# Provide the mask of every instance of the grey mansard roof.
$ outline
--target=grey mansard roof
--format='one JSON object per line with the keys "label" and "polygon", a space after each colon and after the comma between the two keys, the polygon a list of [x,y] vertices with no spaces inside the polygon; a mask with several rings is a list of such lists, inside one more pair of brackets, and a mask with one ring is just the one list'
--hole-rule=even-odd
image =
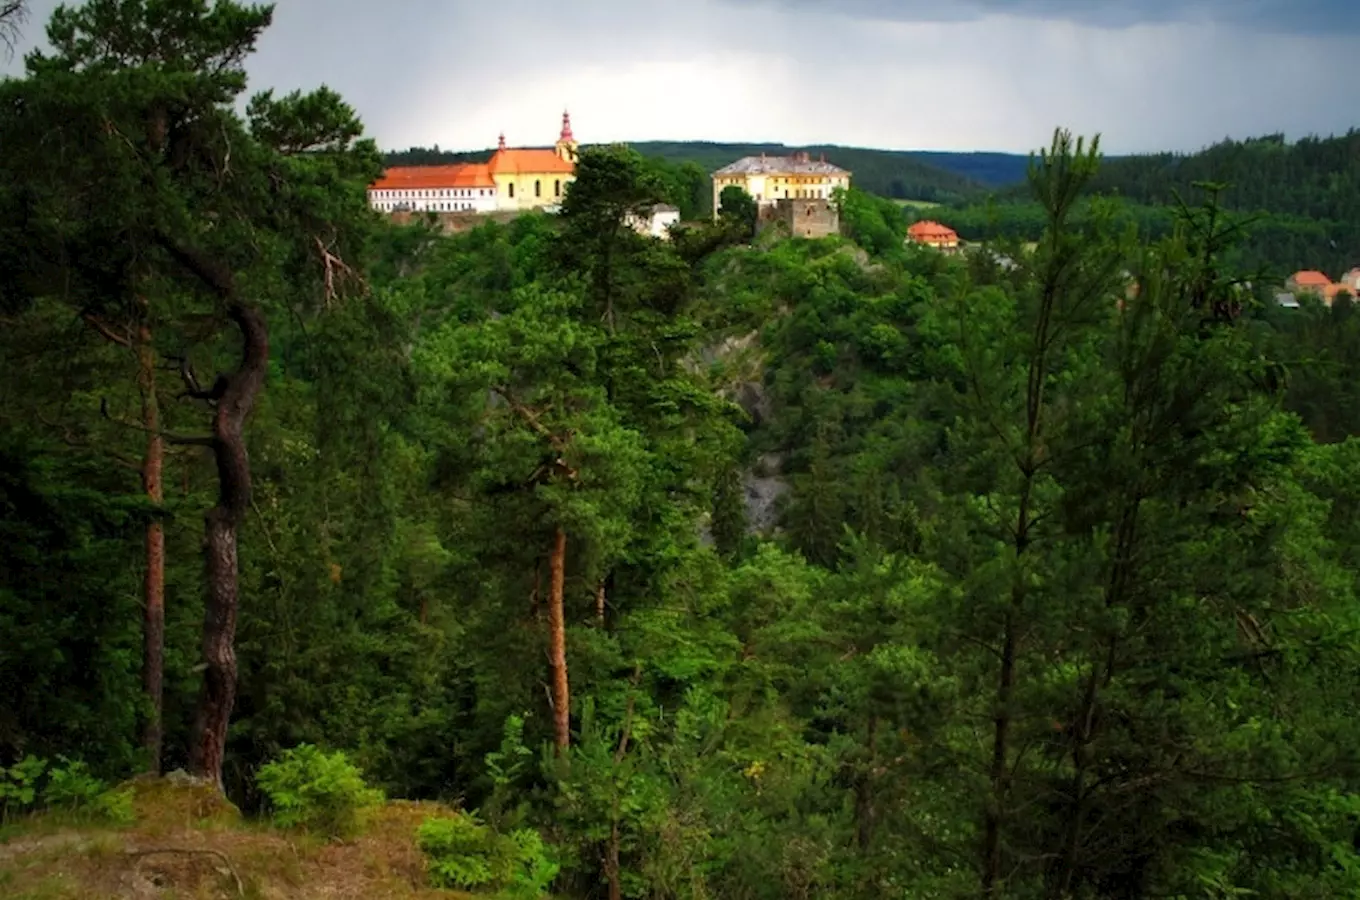
{"label": "grey mansard roof", "polygon": [[850,172],[823,160],[813,160],[806,153],[787,156],[747,156],[715,171],[714,176],[731,175],[801,174],[812,175],[849,175]]}

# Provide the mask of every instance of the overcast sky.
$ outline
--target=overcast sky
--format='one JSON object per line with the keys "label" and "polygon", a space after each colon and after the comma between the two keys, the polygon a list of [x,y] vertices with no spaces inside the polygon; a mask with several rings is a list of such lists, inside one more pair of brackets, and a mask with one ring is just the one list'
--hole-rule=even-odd
{"label": "overcast sky", "polygon": [[[1047,142],[1056,124],[1087,134],[1101,131],[1105,151],[1193,150],[1226,136],[1332,134],[1360,125],[1360,0],[579,0],[278,0],[274,22],[249,65],[253,87],[310,88],[324,82],[343,93],[384,149],[436,144],[449,149],[486,149],[503,130],[511,146],[552,143],[565,106],[582,143],[656,139],[822,143],[903,149],[1028,151]],[[55,0],[34,0],[28,38],[38,40]]]}

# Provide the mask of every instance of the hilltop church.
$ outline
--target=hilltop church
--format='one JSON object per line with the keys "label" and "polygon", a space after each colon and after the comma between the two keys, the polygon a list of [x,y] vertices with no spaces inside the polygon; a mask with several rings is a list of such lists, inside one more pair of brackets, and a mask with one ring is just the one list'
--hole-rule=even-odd
{"label": "hilltop church", "polygon": [[504,134],[500,135],[497,150],[487,162],[389,168],[367,191],[371,208],[384,212],[407,212],[411,211],[483,213],[551,208],[561,203],[567,186],[574,178],[578,147],[572,132],[569,113],[564,111],[560,135],[553,149],[529,149],[507,148]]}

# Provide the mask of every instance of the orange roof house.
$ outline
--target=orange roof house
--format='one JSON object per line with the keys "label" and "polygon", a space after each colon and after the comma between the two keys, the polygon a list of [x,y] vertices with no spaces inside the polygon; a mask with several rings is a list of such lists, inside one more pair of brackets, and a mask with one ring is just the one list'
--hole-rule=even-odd
{"label": "orange roof house", "polygon": [[1339,294],[1343,292],[1355,297],[1360,286],[1360,270],[1353,270],[1340,281],[1333,283],[1326,274],[1315,270],[1302,270],[1295,273],[1286,281],[1286,289],[1296,293],[1310,293],[1321,299],[1329,307]]}
{"label": "orange roof house", "polygon": [[1287,282],[1290,287],[1297,290],[1312,290],[1320,294],[1332,283],[1330,278],[1322,272],[1314,270],[1302,270],[1295,273]]}
{"label": "orange roof house", "polygon": [[932,220],[924,220],[913,223],[907,230],[907,237],[908,241],[946,251],[956,250],[959,245],[959,237],[953,229]]}

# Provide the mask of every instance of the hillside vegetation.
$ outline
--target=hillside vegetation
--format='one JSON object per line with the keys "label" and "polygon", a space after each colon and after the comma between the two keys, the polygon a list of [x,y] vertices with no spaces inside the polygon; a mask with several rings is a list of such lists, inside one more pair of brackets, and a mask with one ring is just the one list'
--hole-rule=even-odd
{"label": "hillside vegetation", "polygon": [[[1360,132],[1352,131],[1345,135],[1288,142],[1280,135],[1221,142],[1195,154],[1157,154],[1121,157],[1107,162],[1092,183],[1092,195],[1115,196],[1127,201],[1123,214],[1149,238],[1167,235],[1175,222],[1171,207],[1178,195],[1194,203],[1196,183],[1211,182],[1225,186],[1218,198],[1224,208],[1247,216],[1251,221],[1237,262],[1245,268],[1266,267],[1275,281],[1298,269],[1322,269],[1335,278],[1360,261]],[[1042,227],[1042,215],[1022,185],[998,192],[989,201],[969,200],[935,215],[975,241],[1003,237],[1034,240]]]}
{"label": "hillside vegetation", "polygon": [[1026,185],[1040,217],[1035,243],[949,256],[902,242],[902,206],[855,188],[841,202],[842,234],[809,241],[756,225],[751,198],[731,193],[716,216],[653,239],[625,223],[675,190],[681,169],[622,146],[586,148],[560,209],[446,235],[431,218],[395,223],[365,203],[383,158],[344,99],[329,90],[243,99],[246,64],[272,13],[234,2],[94,0],[53,14],[51,50],[28,57],[25,76],[0,82],[0,751],[0,895],[8,897],[463,896],[497,900],[1098,900],[1360,897],[1360,320],[1350,299],[1285,311],[1243,284],[1236,218],[1209,194],[1175,211],[1166,237],[1150,240],[1090,196],[1104,163],[1085,141],[1057,128]]}

